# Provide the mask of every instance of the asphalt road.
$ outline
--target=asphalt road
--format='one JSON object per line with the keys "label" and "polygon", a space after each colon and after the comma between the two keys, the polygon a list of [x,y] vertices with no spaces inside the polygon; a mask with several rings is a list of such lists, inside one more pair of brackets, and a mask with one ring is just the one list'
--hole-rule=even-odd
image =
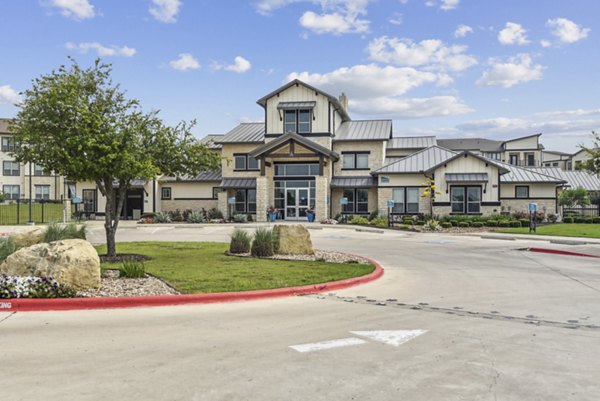
{"label": "asphalt road", "polygon": [[[55,400],[421,400],[598,400],[600,369],[600,263],[597,259],[539,254],[518,250],[531,246],[560,247],[553,244],[523,240],[507,241],[435,234],[392,233],[358,233],[351,229],[310,230],[316,248],[351,252],[375,258],[387,269],[380,281],[331,294],[226,304],[114,310],[0,314],[1,361],[0,400],[50,399]],[[213,226],[193,229],[146,227],[122,227],[118,240],[227,241],[230,227]],[[406,331],[421,330],[419,335],[403,343],[390,344],[389,331]],[[93,227],[91,241],[102,241],[102,227]],[[299,352],[289,346],[309,344],[310,352]],[[561,247],[573,251],[584,247]]]}

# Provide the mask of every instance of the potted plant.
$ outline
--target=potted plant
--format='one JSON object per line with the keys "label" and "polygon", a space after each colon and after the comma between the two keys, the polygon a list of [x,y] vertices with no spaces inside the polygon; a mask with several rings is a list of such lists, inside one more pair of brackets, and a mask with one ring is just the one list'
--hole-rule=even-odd
{"label": "potted plant", "polygon": [[270,222],[274,222],[275,221],[277,217],[278,209],[272,206],[269,206],[267,209],[268,217]]}
{"label": "potted plant", "polygon": [[308,208],[306,211],[307,218],[308,222],[314,222],[315,220],[315,210],[311,208]]}

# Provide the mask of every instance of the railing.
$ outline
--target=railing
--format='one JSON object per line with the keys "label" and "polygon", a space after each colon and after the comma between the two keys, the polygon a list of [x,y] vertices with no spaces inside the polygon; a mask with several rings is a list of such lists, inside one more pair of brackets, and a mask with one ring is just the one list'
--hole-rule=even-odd
{"label": "railing", "polygon": [[15,200],[6,200],[0,204],[0,225],[13,225],[28,224],[29,222],[38,223],[46,223],[54,221],[62,221],[64,208],[62,200],[32,200],[31,209],[31,217],[29,213],[29,199],[17,199]]}
{"label": "railing", "polygon": [[575,207],[563,207],[563,216],[576,216],[591,217],[595,217],[600,216],[600,204],[595,205],[590,205],[586,207],[579,206]]}
{"label": "railing", "polygon": [[530,161],[526,159],[519,159],[515,161],[517,162],[515,163],[517,164],[513,163],[515,160],[510,160],[509,158],[509,164],[510,164],[523,167],[536,167],[541,165],[539,160],[535,159],[530,162],[532,163],[529,163]]}

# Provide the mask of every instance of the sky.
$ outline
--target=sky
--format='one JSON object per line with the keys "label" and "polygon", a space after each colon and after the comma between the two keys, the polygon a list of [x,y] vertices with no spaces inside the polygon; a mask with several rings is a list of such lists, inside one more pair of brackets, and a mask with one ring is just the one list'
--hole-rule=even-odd
{"label": "sky", "polygon": [[113,66],[113,78],[131,97],[139,99],[145,110],[160,110],[160,116],[169,124],[195,119],[194,135],[224,134],[241,122],[263,121],[264,112],[255,101],[292,79],[298,78],[335,96],[346,92],[352,119],[393,119],[394,136],[436,135],[440,138],[473,137],[504,139],[540,133],[546,149],[574,152],[580,144],[591,144],[591,130],[600,130],[600,29],[594,25],[600,14],[600,0],[157,0],[0,0],[0,117],[15,117],[22,92],[31,86],[32,79],[68,63],[71,56],[82,66],[90,66],[98,56]]}

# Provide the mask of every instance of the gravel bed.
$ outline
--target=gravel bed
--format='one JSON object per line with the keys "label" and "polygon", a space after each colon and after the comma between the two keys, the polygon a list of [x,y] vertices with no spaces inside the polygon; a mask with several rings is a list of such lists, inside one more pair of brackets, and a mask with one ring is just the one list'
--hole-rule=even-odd
{"label": "gravel bed", "polygon": [[[332,263],[352,263],[369,264],[370,262],[365,258],[360,256],[344,253],[331,251],[315,250],[315,255],[275,255],[271,257],[265,257],[264,259],[286,260],[307,261],[320,261]],[[248,252],[244,254],[230,254],[230,256],[247,257],[252,257]]]}
{"label": "gravel bed", "polygon": [[175,295],[180,294],[176,290],[169,286],[161,280],[147,274],[144,278],[119,278],[119,272],[116,270],[105,270],[102,277],[100,289],[93,289],[77,292],[77,297],[125,297],[144,296],[167,295]]}

